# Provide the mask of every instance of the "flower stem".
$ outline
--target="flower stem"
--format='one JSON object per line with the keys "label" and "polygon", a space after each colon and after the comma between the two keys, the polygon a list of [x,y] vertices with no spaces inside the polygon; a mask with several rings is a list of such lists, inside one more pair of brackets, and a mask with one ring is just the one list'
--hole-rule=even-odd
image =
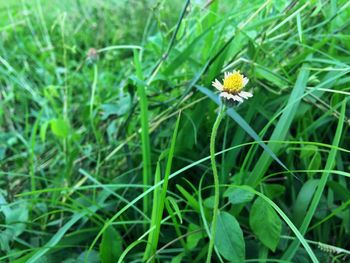
{"label": "flower stem", "polygon": [[215,155],[215,141],[219,125],[224,116],[224,105],[222,105],[213,126],[210,141],[210,151],[211,163],[213,172],[214,184],[214,204],[212,221],[211,228],[210,240],[208,250],[207,258],[206,262],[209,263],[211,262],[212,250],[213,252],[216,230],[217,222],[217,218],[219,210],[219,190],[220,192],[219,185],[219,180],[218,171],[216,166]]}

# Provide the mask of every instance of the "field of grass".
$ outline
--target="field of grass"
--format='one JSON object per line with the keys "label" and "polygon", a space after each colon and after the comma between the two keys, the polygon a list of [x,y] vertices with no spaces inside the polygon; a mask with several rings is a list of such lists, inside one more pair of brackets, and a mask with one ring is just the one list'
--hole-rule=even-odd
{"label": "field of grass", "polygon": [[[350,2],[346,0],[211,0],[9,0],[0,2],[0,262],[23,263],[40,263],[187,262],[350,262],[350,130]],[[253,92],[253,98],[225,107],[212,83],[215,79],[222,80],[225,72],[238,70],[250,79],[244,90]]]}

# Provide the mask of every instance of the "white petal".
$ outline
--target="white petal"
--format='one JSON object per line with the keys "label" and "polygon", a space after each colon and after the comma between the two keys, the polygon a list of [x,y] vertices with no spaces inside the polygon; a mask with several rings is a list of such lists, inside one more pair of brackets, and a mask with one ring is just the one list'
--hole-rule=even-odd
{"label": "white petal", "polygon": [[225,99],[230,99],[230,94],[226,92],[221,92],[220,95],[220,97],[227,98]]}
{"label": "white petal", "polygon": [[227,72],[227,77],[231,76],[235,71],[231,72]]}
{"label": "white petal", "polygon": [[244,94],[240,93],[237,95],[244,99],[248,99],[248,97]]}
{"label": "white petal", "polygon": [[243,102],[243,100],[240,96],[234,95],[233,96],[233,100],[240,101],[238,102]]}
{"label": "white petal", "polygon": [[212,82],[212,84],[214,87],[220,91],[224,90],[223,89],[223,86],[216,78],[215,81]]}
{"label": "white petal", "polygon": [[230,94],[226,97],[229,99],[236,100],[234,98],[235,96],[231,94]]}
{"label": "white petal", "polygon": [[249,81],[250,80],[246,77],[244,77],[243,80],[243,86],[245,86]]}
{"label": "white petal", "polygon": [[231,94],[227,92],[221,92],[220,95],[220,97],[222,97],[228,100],[238,101],[239,102],[243,102],[243,100],[240,96]]}
{"label": "white petal", "polygon": [[241,91],[238,95],[243,98],[246,99],[247,99],[253,96],[253,94],[249,92]]}

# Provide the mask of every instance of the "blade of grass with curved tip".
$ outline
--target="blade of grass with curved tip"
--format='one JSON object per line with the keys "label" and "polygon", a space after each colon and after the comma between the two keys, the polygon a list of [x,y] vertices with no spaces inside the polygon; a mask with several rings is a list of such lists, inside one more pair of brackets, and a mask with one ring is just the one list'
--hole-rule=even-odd
{"label": "blade of grass with curved tip", "polygon": [[[160,207],[160,200],[161,190],[159,189],[155,189],[153,195],[153,206],[152,211],[151,222],[149,228],[149,229],[153,229],[148,235],[148,239],[145,251],[143,257],[143,261],[145,261],[156,251],[157,245],[158,244],[155,244],[157,224],[159,220],[160,215],[159,211]],[[156,186],[159,182],[161,178],[160,166],[159,161],[157,164],[154,183]]]}
{"label": "blade of grass with curved tip", "polygon": [[[235,120],[238,125],[242,127],[243,130],[250,136],[264,149],[267,154],[286,170],[289,171],[289,170],[270,148],[270,146],[266,145],[263,141],[247,122],[232,108],[231,108],[227,110],[227,114],[234,120]],[[206,88],[198,85],[196,85],[196,88],[207,96],[218,105],[222,104],[221,103],[218,96],[213,92]]]}
{"label": "blade of grass with curved tip", "polygon": [[[175,148],[176,141],[180,120],[180,114],[177,120],[171,142],[168,158],[164,177],[162,189],[160,193],[155,189],[154,195],[152,215],[152,220],[151,218],[152,225],[149,227],[156,227],[149,235],[147,246],[144,255],[144,260],[151,258],[152,254],[156,251],[158,243],[160,232],[161,222],[163,214],[164,207],[169,178],[171,171],[172,164]],[[160,180],[160,169],[158,164],[157,169],[155,186]],[[151,260],[154,261],[154,258]]]}
{"label": "blade of grass with curved tip", "polygon": [[143,240],[136,240],[132,243],[124,250],[117,263],[121,263],[125,262],[124,259],[129,252],[135,247],[141,243],[146,242]]}
{"label": "blade of grass with curved tip", "polygon": [[[150,185],[151,183],[152,170],[151,165],[151,159],[150,140],[149,136],[148,113],[148,103],[146,94],[145,87],[142,83],[143,78],[143,74],[140,60],[138,51],[134,51],[134,61],[136,72],[137,78],[142,81],[136,83],[137,87],[137,93],[139,97],[140,101],[141,115],[141,132],[142,148],[143,170],[143,183],[145,186],[145,190],[147,190],[146,186]],[[143,201],[143,211],[147,216],[149,208],[150,205],[149,200],[147,195]]]}
{"label": "blade of grass with curved tip", "polygon": [[[292,122],[296,114],[303,95],[305,90],[309,74],[308,65],[306,62],[302,67],[298,76],[292,92],[290,96],[284,111],[277,124],[270,138],[272,140],[284,140],[286,137]],[[254,168],[250,176],[247,180],[247,184],[253,186],[253,187],[257,186],[272,162],[271,155],[270,153],[264,152],[259,159]],[[273,153],[277,153],[280,149],[282,145],[272,144],[269,143],[268,146]]]}
{"label": "blade of grass with curved tip", "polygon": [[[317,189],[313,198],[309,209],[304,219],[300,228],[300,233],[305,234],[314,215],[321,198],[323,192],[325,187],[330,173],[325,171],[322,175],[319,182]],[[341,112],[336,131],[333,141],[332,146],[338,147],[342,133],[345,115],[346,105],[346,99],[342,103]],[[289,247],[284,254],[282,258],[283,259],[291,260],[296,252],[299,246],[299,241],[295,239]],[[325,170],[332,170],[335,164],[337,151],[336,148],[332,148],[327,159]]]}

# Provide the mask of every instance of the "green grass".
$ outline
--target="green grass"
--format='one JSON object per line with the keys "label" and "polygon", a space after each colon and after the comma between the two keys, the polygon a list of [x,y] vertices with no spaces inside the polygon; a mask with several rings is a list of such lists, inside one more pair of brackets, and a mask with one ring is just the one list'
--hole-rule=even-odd
{"label": "green grass", "polygon": [[[350,61],[350,2],[345,0],[249,1],[168,1],[28,0],[16,1],[0,1],[0,262],[172,262],[348,262],[350,252],[349,129]],[[225,110],[221,124],[214,125],[220,105],[218,94],[211,83],[215,78],[222,79],[225,71],[240,70],[250,79],[247,87],[255,96],[241,104]]]}

